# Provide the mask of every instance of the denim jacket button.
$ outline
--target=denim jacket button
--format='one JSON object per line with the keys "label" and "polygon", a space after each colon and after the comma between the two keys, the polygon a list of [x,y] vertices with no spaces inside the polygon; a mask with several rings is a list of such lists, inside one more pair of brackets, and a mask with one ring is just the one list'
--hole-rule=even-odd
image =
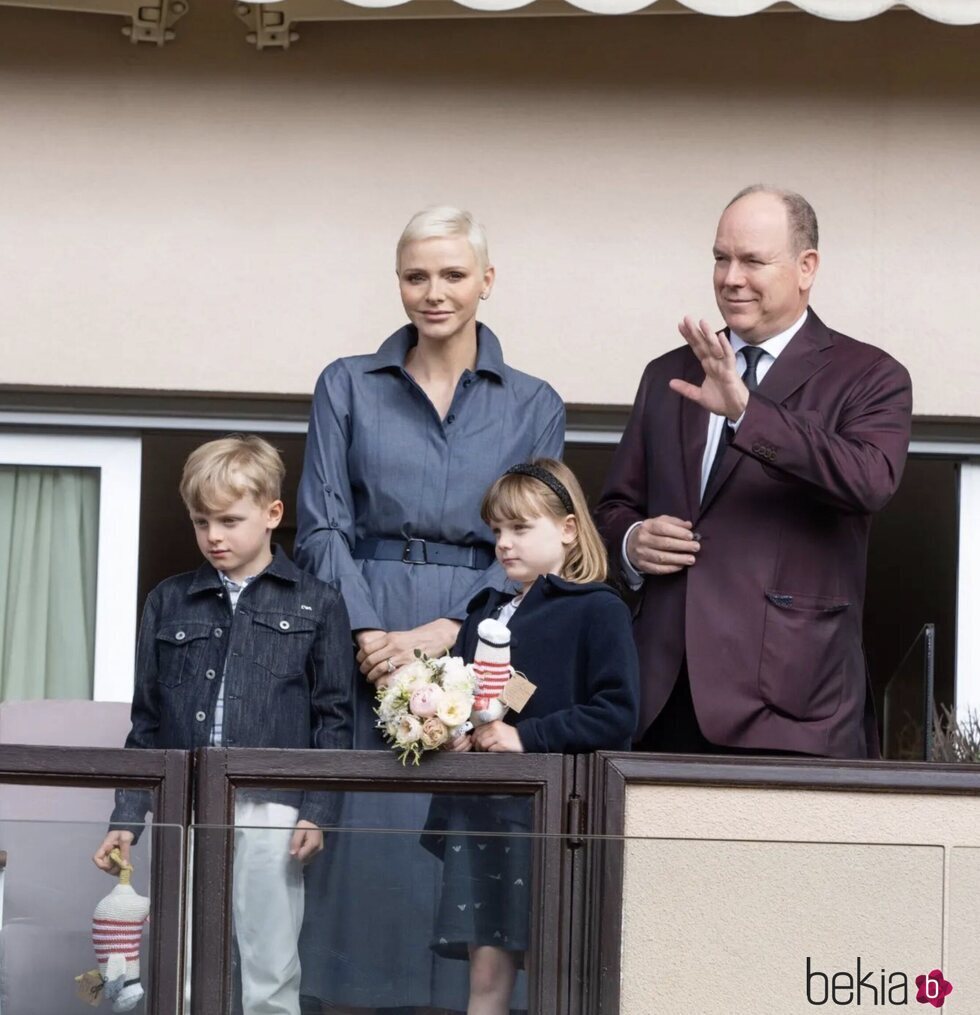
{"label": "denim jacket button", "polygon": [[278,623],[281,630],[285,631],[290,629],[290,623],[286,620],[282,620]]}
{"label": "denim jacket button", "polygon": [[185,639],[186,633],[182,630],[176,632],[175,637],[176,640],[181,641]]}
{"label": "denim jacket button", "polygon": [[200,722],[205,721],[206,717],[206,713],[203,711],[198,711],[195,716],[196,720]]}
{"label": "denim jacket button", "polygon": [[214,629],[214,635],[216,638],[220,638],[222,636],[223,632],[222,628],[218,627]]}
{"label": "denim jacket button", "polygon": [[216,671],[213,669],[208,669],[205,674],[206,679],[210,680],[214,679],[216,675]]}

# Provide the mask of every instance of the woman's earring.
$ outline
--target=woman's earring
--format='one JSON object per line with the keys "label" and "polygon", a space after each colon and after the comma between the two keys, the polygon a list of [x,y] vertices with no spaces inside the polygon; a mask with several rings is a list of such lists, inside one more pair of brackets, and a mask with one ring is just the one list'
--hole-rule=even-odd
{"label": "woman's earring", "polygon": [[484,301],[488,299],[489,295],[490,294],[485,292],[480,295],[480,299]]}

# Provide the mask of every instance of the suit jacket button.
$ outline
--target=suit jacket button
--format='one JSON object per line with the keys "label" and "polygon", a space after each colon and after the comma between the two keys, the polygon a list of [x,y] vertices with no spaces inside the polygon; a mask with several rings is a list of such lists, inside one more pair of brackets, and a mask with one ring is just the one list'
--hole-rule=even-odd
{"label": "suit jacket button", "polygon": [[196,720],[200,722],[204,722],[206,718],[206,713],[203,711],[198,711],[195,716]]}

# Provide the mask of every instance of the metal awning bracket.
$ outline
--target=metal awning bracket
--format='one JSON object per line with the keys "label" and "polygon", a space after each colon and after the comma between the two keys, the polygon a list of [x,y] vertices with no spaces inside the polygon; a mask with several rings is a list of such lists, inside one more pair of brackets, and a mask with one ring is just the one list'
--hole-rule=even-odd
{"label": "metal awning bracket", "polygon": [[135,9],[131,15],[132,23],[121,30],[133,43],[142,42],[154,43],[159,46],[174,39],[173,25],[186,13],[189,7],[187,0],[152,0],[148,2],[141,0],[134,5]]}
{"label": "metal awning bracket", "polygon": [[291,43],[298,40],[299,35],[291,29],[292,17],[288,0],[275,4],[274,9],[260,3],[238,3],[235,7],[235,13],[246,25],[249,30],[245,40],[260,50],[270,48],[288,49]]}

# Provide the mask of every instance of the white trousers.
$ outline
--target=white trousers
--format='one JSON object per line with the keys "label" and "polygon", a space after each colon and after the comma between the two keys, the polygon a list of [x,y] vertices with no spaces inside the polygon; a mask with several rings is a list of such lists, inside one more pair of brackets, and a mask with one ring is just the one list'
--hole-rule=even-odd
{"label": "white trousers", "polygon": [[235,847],[233,873],[233,910],[235,934],[241,961],[243,1015],[299,1015],[300,965],[297,948],[304,912],[303,866],[289,855],[289,845],[298,816],[297,808],[283,804],[242,800],[235,804]]}

